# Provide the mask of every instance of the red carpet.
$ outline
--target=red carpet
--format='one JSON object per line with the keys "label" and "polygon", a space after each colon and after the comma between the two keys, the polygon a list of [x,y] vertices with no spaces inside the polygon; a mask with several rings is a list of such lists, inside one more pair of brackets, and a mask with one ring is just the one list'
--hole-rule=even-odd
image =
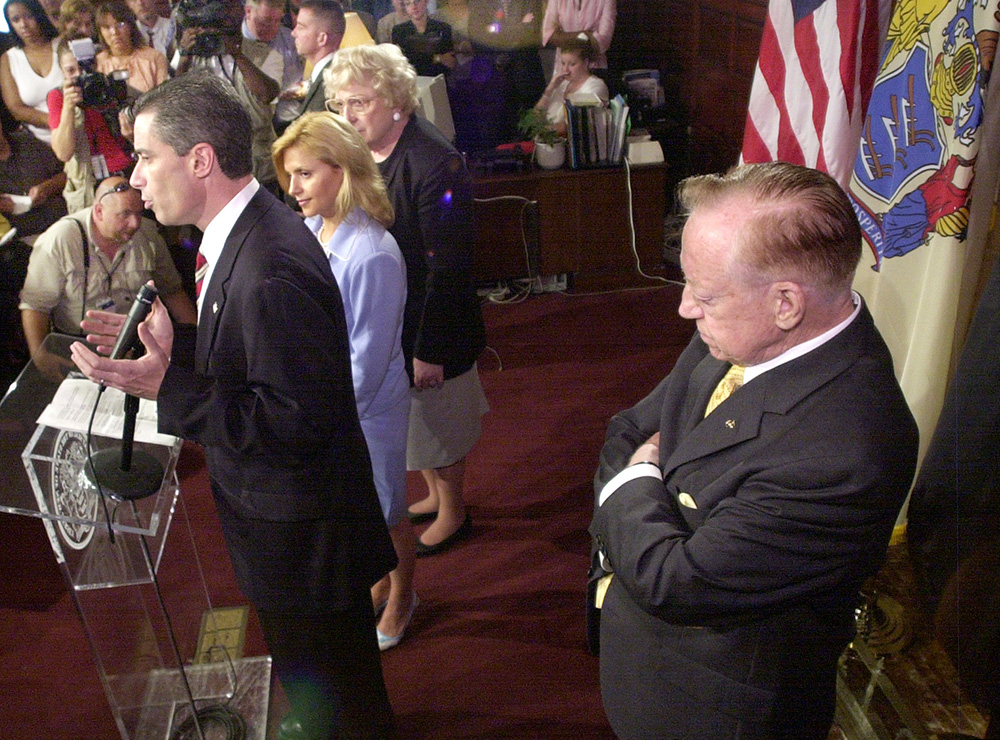
{"label": "red carpet", "polygon": [[[586,653],[584,642],[584,589],[589,550],[588,527],[592,505],[592,478],[607,421],[613,413],[643,397],[666,372],[687,341],[693,328],[676,316],[679,288],[589,296],[539,295],[517,305],[487,305],[484,309],[490,348],[480,360],[480,371],[491,407],[480,442],[469,458],[466,496],[473,521],[473,536],[442,555],[419,560],[415,585],[422,602],[401,646],[383,655],[386,677],[402,739],[499,738],[562,738],[584,740],[613,738],[601,707],[596,660]],[[0,740],[114,738],[118,735],[78,619],[39,521],[3,514],[0,523]],[[181,461],[182,492],[214,605],[242,605],[215,518],[202,459],[196,448],[186,447]],[[184,579],[163,576],[167,601],[184,598]],[[252,617],[245,654],[265,652],[256,623]],[[419,476],[412,476],[411,499],[424,495]]]}

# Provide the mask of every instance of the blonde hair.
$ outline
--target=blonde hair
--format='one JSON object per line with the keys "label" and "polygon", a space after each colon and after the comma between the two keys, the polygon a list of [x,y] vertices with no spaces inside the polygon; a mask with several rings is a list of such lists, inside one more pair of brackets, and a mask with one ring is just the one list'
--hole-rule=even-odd
{"label": "blonde hair", "polygon": [[324,93],[327,100],[332,99],[340,89],[351,84],[370,85],[390,108],[399,108],[403,116],[410,116],[419,106],[416,72],[399,47],[391,44],[357,46],[339,50],[330,63],[325,73]]}
{"label": "blonde hair", "polygon": [[325,112],[311,112],[293,121],[272,147],[272,156],[280,184],[288,192],[290,178],[284,167],[285,154],[291,147],[300,147],[310,155],[331,166],[341,168],[343,175],[343,182],[335,201],[336,212],[333,217],[341,221],[357,206],[388,229],[394,221],[394,211],[388,197],[384,183],[368,147],[362,137],[346,119],[337,114]]}

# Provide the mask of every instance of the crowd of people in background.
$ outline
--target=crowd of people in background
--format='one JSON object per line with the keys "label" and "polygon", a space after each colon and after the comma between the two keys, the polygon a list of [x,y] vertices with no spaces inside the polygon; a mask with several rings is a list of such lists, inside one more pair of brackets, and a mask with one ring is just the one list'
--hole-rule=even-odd
{"label": "crowd of people in background", "polygon": [[[136,97],[176,74],[207,67],[234,85],[252,114],[255,136],[255,174],[273,192],[279,192],[269,148],[287,125],[305,110],[322,110],[322,100],[316,101],[322,80],[315,63],[324,68],[334,50],[330,42],[344,32],[335,28],[321,46],[314,39],[295,39],[300,0],[256,0],[216,2],[153,0],[18,0],[5,3],[4,15],[9,31],[0,35],[0,88],[2,92],[3,136],[0,140],[0,193],[27,194],[33,207],[25,213],[7,197],[0,197],[0,233],[8,220],[25,237],[34,237],[64,214],[91,205],[97,183],[109,174],[126,172],[120,158],[130,155],[129,132],[115,114]],[[561,46],[577,50],[587,76],[603,77],[617,9],[613,0],[343,0],[341,10],[355,13],[375,42],[396,44],[419,75],[444,75],[455,122],[455,147],[465,153],[484,151],[518,139],[517,122],[522,112],[533,107],[547,90],[546,81],[562,76]],[[68,91],[93,72],[121,84],[120,91],[105,91],[101,99],[81,99]],[[325,52],[319,60],[313,57],[317,45]]]}
{"label": "crowd of people in background", "polygon": [[[615,0],[351,0],[329,2],[310,0],[188,0],[7,0],[3,10],[8,32],[0,34],[0,241],[18,237],[28,245],[58,219],[94,204],[96,186],[109,175],[129,176],[132,155],[131,132],[123,112],[138,95],[179,74],[206,67],[233,86],[252,116],[254,135],[254,174],[271,192],[281,195],[270,154],[274,141],[301,113],[324,110],[323,77],[345,33],[344,11],[355,13],[374,42],[397,44],[418,75],[443,75],[455,125],[453,145],[464,154],[478,154],[520,139],[517,122],[524,111],[536,106],[545,107],[556,130],[564,125],[559,101],[580,91],[607,99],[606,53],[614,30]],[[198,234],[188,227],[160,229],[191,293]],[[565,68],[560,47],[565,45],[573,63]],[[568,68],[576,75],[563,86]],[[308,9],[300,22],[300,7]]]}

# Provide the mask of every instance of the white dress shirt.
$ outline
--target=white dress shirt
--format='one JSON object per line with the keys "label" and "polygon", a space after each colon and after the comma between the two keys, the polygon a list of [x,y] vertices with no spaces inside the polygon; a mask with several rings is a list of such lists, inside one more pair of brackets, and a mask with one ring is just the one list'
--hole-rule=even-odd
{"label": "white dress shirt", "polygon": [[198,298],[198,314],[200,322],[204,299],[213,276],[215,266],[219,259],[229,236],[236,222],[261,185],[253,177],[250,182],[226,204],[220,212],[213,218],[204,231],[201,246],[199,250],[206,261],[206,271],[204,275],[201,292]]}

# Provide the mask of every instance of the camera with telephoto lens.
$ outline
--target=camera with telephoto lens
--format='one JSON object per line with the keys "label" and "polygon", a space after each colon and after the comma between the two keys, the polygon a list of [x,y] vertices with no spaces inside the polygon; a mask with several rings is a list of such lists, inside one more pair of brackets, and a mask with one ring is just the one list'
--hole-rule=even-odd
{"label": "camera with telephoto lens", "polygon": [[180,0],[174,12],[174,17],[178,31],[178,38],[186,28],[198,28],[205,29],[197,37],[191,49],[187,52],[193,56],[210,57],[225,54],[225,36],[232,33],[230,4],[222,0]]}
{"label": "camera with telephoto lens", "polygon": [[128,101],[127,82],[129,74],[127,70],[117,70],[108,75],[97,72],[95,59],[96,53],[92,39],[74,39],[69,42],[70,48],[80,67],[81,73],[75,83],[81,90],[81,106],[90,108],[121,107]]}

